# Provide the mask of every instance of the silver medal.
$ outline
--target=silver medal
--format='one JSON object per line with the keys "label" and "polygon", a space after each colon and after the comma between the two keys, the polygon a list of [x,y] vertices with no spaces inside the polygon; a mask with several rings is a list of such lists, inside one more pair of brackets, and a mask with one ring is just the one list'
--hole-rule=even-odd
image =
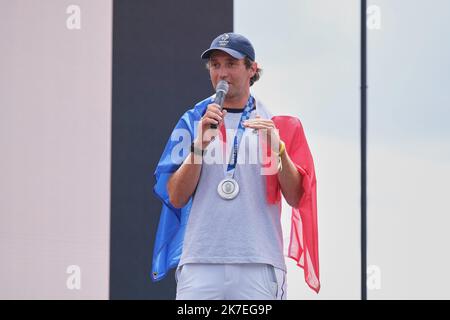
{"label": "silver medal", "polygon": [[219,184],[217,190],[219,194],[223,199],[230,200],[235,198],[239,192],[239,186],[237,182],[237,181],[232,178],[224,178]]}

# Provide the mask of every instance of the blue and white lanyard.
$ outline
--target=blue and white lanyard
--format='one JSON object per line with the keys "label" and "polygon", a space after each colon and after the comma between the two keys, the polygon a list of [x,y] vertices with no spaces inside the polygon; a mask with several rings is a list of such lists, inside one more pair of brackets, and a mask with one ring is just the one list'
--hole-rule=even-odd
{"label": "blue and white lanyard", "polygon": [[233,147],[233,151],[230,155],[230,159],[227,167],[226,176],[228,178],[233,178],[237,162],[238,152],[240,143],[245,129],[242,123],[250,118],[250,114],[253,108],[254,104],[254,99],[250,94],[250,96],[242,114],[239,123],[236,134],[234,138]]}

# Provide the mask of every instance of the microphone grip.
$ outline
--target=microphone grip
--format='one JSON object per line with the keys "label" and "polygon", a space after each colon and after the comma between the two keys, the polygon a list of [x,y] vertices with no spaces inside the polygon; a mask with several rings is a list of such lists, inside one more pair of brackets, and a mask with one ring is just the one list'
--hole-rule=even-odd
{"label": "microphone grip", "polygon": [[[223,101],[224,103],[225,93],[223,91],[218,91],[216,94],[215,98],[214,103],[219,105],[219,106],[222,111]],[[211,124],[210,127],[212,129],[217,129],[217,124]]]}

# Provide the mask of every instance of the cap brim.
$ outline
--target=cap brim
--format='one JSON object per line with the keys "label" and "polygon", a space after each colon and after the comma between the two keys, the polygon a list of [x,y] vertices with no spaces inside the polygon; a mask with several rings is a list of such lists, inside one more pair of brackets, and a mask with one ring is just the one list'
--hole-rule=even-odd
{"label": "cap brim", "polygon": [[206,59],[209,58],[209,57],[213,51],[218,50],[225,52],[233,57],[237,59],[241,59],[245,57],[245,54],[243,54],[235,50],[228,48],[216,47],[218,48],[211,48],[203,52],[201,56],[202,59]]}

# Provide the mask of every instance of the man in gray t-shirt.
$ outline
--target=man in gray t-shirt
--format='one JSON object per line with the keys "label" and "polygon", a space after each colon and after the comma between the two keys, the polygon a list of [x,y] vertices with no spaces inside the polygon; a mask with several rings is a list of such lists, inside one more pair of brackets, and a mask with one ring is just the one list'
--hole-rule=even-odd
{"label": "man in gray t-shirt", "polygon": [[183,208],[192,198],[192,204],[186,225],[181,258],[176,272],[177,286],[177,299],[286,299],[286,269],[283,253],[283,240],[280,220],[281,202],[269,204],[266,200],[266,179],[264,173],[264,149],[269,148],[276,161],[275,170],[282,193],[288,203],[294,206],[299,203],[302,177],[289,156],[272,120],[272,116],[263,105],[250,94],[250,86],[260,78],[260,69],[255,61],[255,51],[250,41],[241,35],[233,33],[225,33],[213,40],[209,49],[203,52],[202,58],[207,60],[212,85],[216,90],[220,81],[226,81],[229,87],[221,107],[211,100],[197,125],[195,137],[191,146],[191,151],[181,165],[170,177],[167,184],[169,200],[174,208]]}

